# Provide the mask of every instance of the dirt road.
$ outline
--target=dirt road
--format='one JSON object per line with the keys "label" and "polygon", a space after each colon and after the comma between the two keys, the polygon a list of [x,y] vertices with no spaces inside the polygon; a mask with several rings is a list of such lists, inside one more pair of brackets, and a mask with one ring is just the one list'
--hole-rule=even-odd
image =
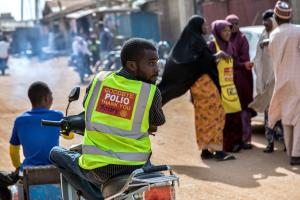
{"label": "dirt road", "polygon": [[[171,102],[164,109],[167,118],[167,122],[164,126],[160,128],[156,136],[152,137],[153,151],[153,157],[152,161],[157,164],[168,164],[172,166],[177,174],[180,178],[180,186],[177,190],[177,199],[204,200],[271,200],[275,199],[300,200],[300,171],[299,167],[293,167],[288,164],[288,160],[281,144],[275,144],[279,148],[272,154],[266,154],[262,153],[262,149],[265,145],[265,140],[261,128],[256,128],[253,138],[254,149],[246,151],[236,154],[238,160],[225,162],[207,161],[200,160],[200,153],[197,149],[194,133],[193,108],[189,101],[188,94]],[[31,108],[27,96],[27,88],[33,81],[42,80],[49,84],[53,91],[54,102],[53,109],[64,110],[67,102],[66,99],[69,92],[73,86],[79,84],[79,78],[76,73],[66,66],[67,62],[66,58],[59,58],[40,63],[34,60],[18,59],[10,60],[10,66],[9,75],[4,76],[0,76],[0,149],[1,153],[0,160],[0,170],[13,170],[8,153],[8,142],[13,124],[14,118],[20,113]],[[77,113],[81,111],[81,100],[71,105],[70,113]],[[72,144],[81,142],[81,136],[76,136],[75,140],[71,141],[61,140],[61,144],[66,147]],[[84,88],[87,86],[82,86],[81,99],[84,94]]]}

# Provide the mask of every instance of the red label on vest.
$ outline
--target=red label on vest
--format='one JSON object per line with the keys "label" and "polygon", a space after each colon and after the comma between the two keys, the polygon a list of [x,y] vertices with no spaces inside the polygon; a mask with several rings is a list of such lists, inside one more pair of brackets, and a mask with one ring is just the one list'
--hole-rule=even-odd
{"label": "red label on vest", "polygon": [[224,68],[224,80],[227,81],[233,81],[233,68],[231,67],[229,68]]}
{"label": "red label on vest", "polygon": [[96,111],[115,116],[127,119],[131,119],[135,101],[136,97],[135,93],[128,92],[116,89],[104,86],[102,89],[98,102],[97,106]]}

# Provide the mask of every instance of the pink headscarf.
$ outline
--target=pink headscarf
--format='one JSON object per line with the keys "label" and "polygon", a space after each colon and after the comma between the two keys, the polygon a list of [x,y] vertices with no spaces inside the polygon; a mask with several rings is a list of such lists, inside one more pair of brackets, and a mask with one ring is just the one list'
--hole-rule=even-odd
{"label": "pink headscarf", "polygon": [[[239,29],[236,33],[233,33],[232,32],[230,41],[234,50],[234,57],[236,60],[236,62],[240,62],[243,63],[250,60],[249,55],[249,45],[245,36]],[[232,24],[236,22],[239,22],[239,17],[234,14],[233,14],[226,16],[226,21],[227,21]],[[247,45],[242,45],[240,44],[245,44],[243,43],[247,43]]]}
{"label": "pink headscarf", "polygon": [[221,38],[221,33],[224,28],[231,25],[228,21],[224,20],[217,20],[212,23],[212,33],[214,36],[221,50],[225,52],[230,55],[233,55],[233,49],[230,43],[225,41]]}
{"label": "pink headscarf", "polygon": [[240,20],[238,16],[234,14],[230,14],[232,15],[228,15],[225,19],[227,21],[231,23],[233,23],[235,21],[239,21]]}

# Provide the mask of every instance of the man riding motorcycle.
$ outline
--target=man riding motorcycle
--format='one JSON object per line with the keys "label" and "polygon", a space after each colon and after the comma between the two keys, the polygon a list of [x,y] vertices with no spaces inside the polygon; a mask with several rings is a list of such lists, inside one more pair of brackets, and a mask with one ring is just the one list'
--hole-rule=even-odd
{"label": "man riding motorcycle", "polygon": [[118,72],[113,73],[101,72],[96,76],[88,88],[86,97],[84,102],[85,114],[85,121],[86,125],[82,150],[82,155],[59,147],[54,147],[50,154],[50,158],[59,169],[70,184],[83,194],[81,195],[88,199],[103,199],[100,188],[103,184],[113,177],[124,174],[129,174],[136,169],[143,167],[145,163],[149,160],[151,153],[151,146],[149,136],[149,132],[155,132],[158,126],[162,125],[166,121],[161,106],[161,96],[159,91],[154,84],[158,75],[158,71],[157,62],[158,58],[157,51],[154,45],[145,39],[134,38],[127,41],[124,45],[121,52],[121,57],[123,68]]}

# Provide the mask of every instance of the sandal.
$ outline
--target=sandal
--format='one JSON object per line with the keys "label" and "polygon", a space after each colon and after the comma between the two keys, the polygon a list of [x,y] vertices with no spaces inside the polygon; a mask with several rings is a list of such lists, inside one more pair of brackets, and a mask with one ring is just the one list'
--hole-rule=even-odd
{"label": "sandal", "polygon": [[224,152],[225,151],[216,151],[214,155],[214,157],[216,160],[217,161],[222,161],[231,160],[235,160],[236,158],[235,156]]}

